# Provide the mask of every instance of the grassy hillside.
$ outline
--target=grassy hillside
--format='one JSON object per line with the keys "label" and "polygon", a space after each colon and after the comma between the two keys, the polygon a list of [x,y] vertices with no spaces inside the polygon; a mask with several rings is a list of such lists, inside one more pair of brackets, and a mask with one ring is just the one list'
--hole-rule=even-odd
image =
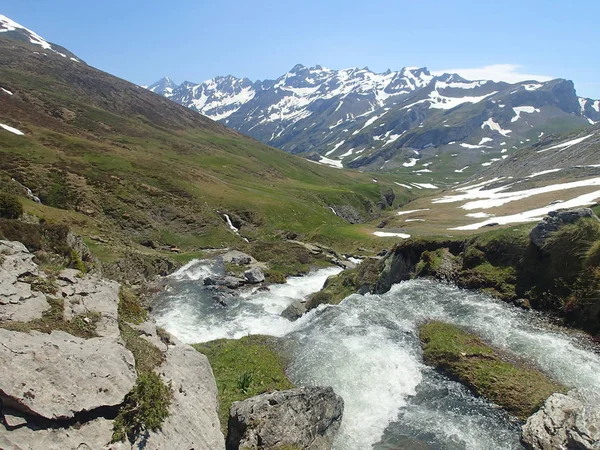
{"label": "grassy hillside", "polygon": [[324,167],[274,149],[230,130],[146,90],[83,64],[51,54],[45,55],[26,44],[0,37],[0,86],[14,95],[0,91],[0,122],[24,133],[19,135],[0,129],[0,189],[24,196],[23,186],[28,186],[43,204],[22,198],[26,211],[51,222],[67,223],[84,236],[97,254],[104,259],[114,258],[125,245],[146,250],[148,246],[161,249],[174,245],[186,251],[244,242],[224,223],[223,214],[228,213],[241,235],[249,239],[274,239],[290,233],[301,239],[317,241],[343,248],[378,245],[361,226],[351,226],[331,211],[329,206],[350,206],[366,220],[377,216],[383,190],[393,186],[396,196],[395,204],[405,204],[412,194],[393,184],[392,179],[379,176],[376,183],[370,175]]}

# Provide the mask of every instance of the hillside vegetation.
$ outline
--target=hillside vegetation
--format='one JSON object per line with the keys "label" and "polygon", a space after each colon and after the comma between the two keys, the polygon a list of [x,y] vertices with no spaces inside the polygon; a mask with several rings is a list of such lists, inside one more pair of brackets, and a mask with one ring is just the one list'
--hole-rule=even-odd
{"label": "hillside vegetation", "polygon": [[[347,207],[363,220],[375,218],[386,205],[382,193],[394,186],[395,205],[407,202],[411,195],[383,176],[374,181],[370,175],[324,167],[274,149],[230,130],[198,114],[139,87],[78,62],[50,54],[45,56],[26,44],[2,38],[0,44],[0,85],[13,95],[0,91],[0,122],[23,132],[21,136],[0,128],[0,190],[21,196],[25,211],[53,223],[67,223],[86,238],[86,242],[102,260],[114,260],[120,256],[124,247],[147,251],[176,249],[186,252],[244,242],[225,222],[223,214],[228,214],[241,235],[250,240],[271,240],[291,234],[296,238],[353,248],[357,245],[378,245],[358,226],[352,226],[331,211],[330,207]],[[26,186],[41,200],[41,204],[24,198]]]}

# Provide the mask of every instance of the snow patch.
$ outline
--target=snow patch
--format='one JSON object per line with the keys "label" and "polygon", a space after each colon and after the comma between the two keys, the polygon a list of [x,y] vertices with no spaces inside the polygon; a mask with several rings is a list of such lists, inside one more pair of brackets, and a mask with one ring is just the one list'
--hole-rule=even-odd
{"label": "snow patch", "polygon": [[388,232],[377,231],[373,233],[375,236],[382,237],[399,237],[405,239],[411,238],[409,234]]}
{"label": "snow patch", "polygon": [[514,110],[515,115],[511,120],[511,122],[515,122],[519,120],[521,117],[521,113],[526,113],[531,114],[540,112],[540,109],[535,108],[531,106],[521,106],[519,107],[513,107],[513,112]]}
{"label": "snow patch", "polygon": [[511,130],[503,130],[499,124],[495,122],[493,118],[490,118],[484,122],[481,126],[483,130],[486,126],[490,128],[490,130],[495,131],[496,131],[505,137],[513,131]]}
{"label": "snow patch", "polygon": [[574,145],[576,145],[593,136],[594,136],[595,132],[586,136],[568,141],[551,147],[546,149],[536,151],[538,152],[536,153],[541,153],[552,150],[560,149],[560,151],[564,150]]}
{"label": "snow patch", "polygon": [[16,128],[0,123],[0,128],[2,128],[5,130],[17,135],[24,135],[24,133]]}

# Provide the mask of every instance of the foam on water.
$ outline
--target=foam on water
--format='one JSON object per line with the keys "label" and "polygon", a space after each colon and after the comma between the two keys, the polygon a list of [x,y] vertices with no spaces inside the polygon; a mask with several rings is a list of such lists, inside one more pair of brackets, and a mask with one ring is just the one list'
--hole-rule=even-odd
{"label": "foam on water", "polygon": [[266,334],[281,337],[310,320],[310,314],[295,322],[291,322],[280,316],[281,312],[294,301],[301,300],[311,293],[320,290],[327,278],[341,271],[337,266],[315,271],[303,277],[290,277],[286,284],[270,286],[270,291],[263,292],[256,290],[238,293],[225,298],[227,307],[217,303],[214,299],[215,292],[203,285],[204,278],[224,273],[218,264],[211,261],[195,260],[185,265],[171,276],[176,282],[170,284],[165,292],[159,296],[154,306],[154,316],[157,324],[187,343],[199,343],[221,338],[238,338],[250,334]]}
{"label": "foam on water", "polygon": [[322,306],[292,323],[278,315],[292,302],[320,289],[325,279],[340,269],[323,269],[301,278],[291,278],[286,285],[271,286],[271,292],[249,292],[226,299],[227,307],[219,306],[212,298],[212,293],[199,282],[202,273],[218,270],[217,266],[207,267],[206,261],[188,264],[173,275],[169,290],[158,299],[154,311],[158,323],[185,342],[201,342],[223,337],[236,338],[249,334],[268,334],[283,337],[291,360],[288,374],[295,384],[332,386],[345,402],[344,418],[334,446],[336,450],[393,449],[445,450],[522,449],[519,439],[519,426],[497,407],[473,395],[460,384],[448,379],[422,363],[422,352],[417,332],[420,324],[428,320],[437,319],[470,329],[495,346],[508,351],[530,362],[569,387],[590,388],[600,392],[600,357],[585,348],[577,334],[552,328],[535,313],[519,309],[494,300],[487,296],[433,281],[415,280],[397,284],[384,295],[350,296],[337,306]]}
{"label": "foam on water", "polygon": [[207,260],[200,260],[194,259],[183,266],[168,277],[177,280],[185,280],[200,281],[208,277],[222,273],[222,268],[220,271],[218,265],[215,261]]}

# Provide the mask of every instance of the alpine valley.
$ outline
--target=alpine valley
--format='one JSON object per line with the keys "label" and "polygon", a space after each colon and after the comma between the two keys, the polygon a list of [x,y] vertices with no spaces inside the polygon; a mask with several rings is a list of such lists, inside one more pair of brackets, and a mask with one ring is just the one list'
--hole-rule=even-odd
{"label": "alpine valley", "polygon": [[408,173],[436,172],[453,179],[470,175],[524,147],[542,140],[550,134],[575,130],[600,120],[600,101],[577,96],[573,82],[562,79],[540,82],[534,80],[511,84],[486,80],[468,81],[455,74],[432,75],[426,68],[406,67],[399,71],[389,71],[379,74],[364,68],[333,70],[318,66],[309,68],[298,64],[276,80],[255,81],[231,76],[217,77],[198,84],[187,81],[178,86],[166,77],[147,88],[219,122],[270,145],[327,165],[373,171]]}
{"label": "alpine valley", "polygon": [[95,68],[68,50],[0,14],[0,450],[101,450],[397,450],[598,450],[600,445],[600,203],[600,101],[578,97],[572,82],[560,79],[509,84],[409,68],[377,75],[367,69],[335,70],[297,66],[277,80],[253,82],[231,76],[178,85],[167,78],[145,88]]}

